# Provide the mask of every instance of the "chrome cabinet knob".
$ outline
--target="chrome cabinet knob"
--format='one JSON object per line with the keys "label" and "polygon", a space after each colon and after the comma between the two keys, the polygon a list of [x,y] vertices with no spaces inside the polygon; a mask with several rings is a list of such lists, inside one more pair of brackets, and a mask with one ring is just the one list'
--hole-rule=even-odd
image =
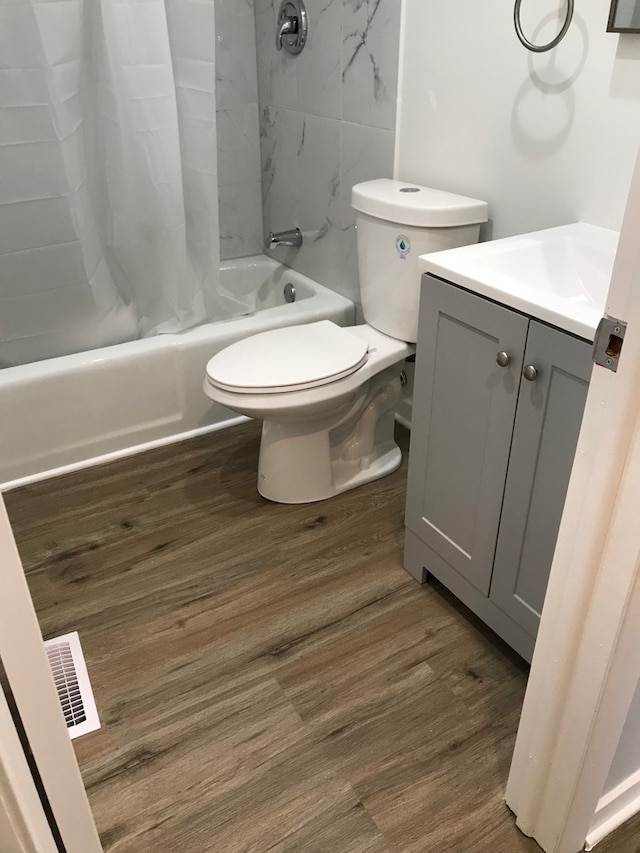
{"label": "chrome cabinet knob", "polygon": [[496,356],[496,361],[499,366],[504,368],[508,366],[511,361],[511,357],[508,353],[504,351],[499,351]]}
{"label": "chrome cabinet knob", "polygon": [[526,365],[523,370],[523,375],[526,380],[530,382],[534,382],[538,376],[538,372],[534,365]]}

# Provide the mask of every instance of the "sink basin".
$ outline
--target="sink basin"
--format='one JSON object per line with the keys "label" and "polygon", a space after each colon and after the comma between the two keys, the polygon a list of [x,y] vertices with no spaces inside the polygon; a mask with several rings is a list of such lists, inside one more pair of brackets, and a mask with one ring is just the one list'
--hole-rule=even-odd
{"label": "sink basin", "polygon": [[589,340],[593,339],[598,322],[604,311],[619,236],[617,232],[584,223],[573,224],[421,256],[421,268],[475,292],[545,321]]}

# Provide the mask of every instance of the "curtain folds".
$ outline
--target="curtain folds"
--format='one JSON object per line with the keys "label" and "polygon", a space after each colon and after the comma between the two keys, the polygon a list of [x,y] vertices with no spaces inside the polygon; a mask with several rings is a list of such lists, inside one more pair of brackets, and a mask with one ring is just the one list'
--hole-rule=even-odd
{"label": "curtain folds", "polygon": [[230,317],[239,308],[218,294],[218,251],[215,95],[215,36],[213,0],[4,0],[0,5],[0,366],[8,366],[116,343],[158,333],[180,331],[208,319]]}

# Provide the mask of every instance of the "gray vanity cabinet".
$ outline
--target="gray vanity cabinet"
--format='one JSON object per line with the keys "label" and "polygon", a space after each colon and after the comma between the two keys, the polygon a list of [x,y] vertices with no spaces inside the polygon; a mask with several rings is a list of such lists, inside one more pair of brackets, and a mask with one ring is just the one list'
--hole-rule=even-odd
{"label": "gray vanity cabinet", "polygon": [[592,364],[589,343],[436,278],[425,275],[422,287],[407,498],[405,568],[421,582],[431,573],[527,659],[531,658],[581,421]]}

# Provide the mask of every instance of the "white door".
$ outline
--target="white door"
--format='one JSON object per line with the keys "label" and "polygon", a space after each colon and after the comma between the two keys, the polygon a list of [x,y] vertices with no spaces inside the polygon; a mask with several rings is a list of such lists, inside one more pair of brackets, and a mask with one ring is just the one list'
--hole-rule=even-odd
{"label": "white door", "polygon": [[522,830],[535,838],[547,853],[575,853],[584,847],[640,676],[640,404],[640,157],[632,181],[608,298],[607,314],[629,322],[617,374],[600,367],[594,368],[535,651],[506,796]]}
{"label": "white door", "polygon": [[[1,579],[0,614],[0,657],[55,821],[67,853],[100,853],[101,847],[45,653],[41,634],[3,500],[0,494],[0,575]],[[1,853],[56,850],[46,845],[51,839],[42,826],[42,817],[23,772],[16,769],[20,764],[15,742],[16,734],[2,692],[0,708],[0,841],[4,832],[7,836],[6,845],[0,844]]]}

